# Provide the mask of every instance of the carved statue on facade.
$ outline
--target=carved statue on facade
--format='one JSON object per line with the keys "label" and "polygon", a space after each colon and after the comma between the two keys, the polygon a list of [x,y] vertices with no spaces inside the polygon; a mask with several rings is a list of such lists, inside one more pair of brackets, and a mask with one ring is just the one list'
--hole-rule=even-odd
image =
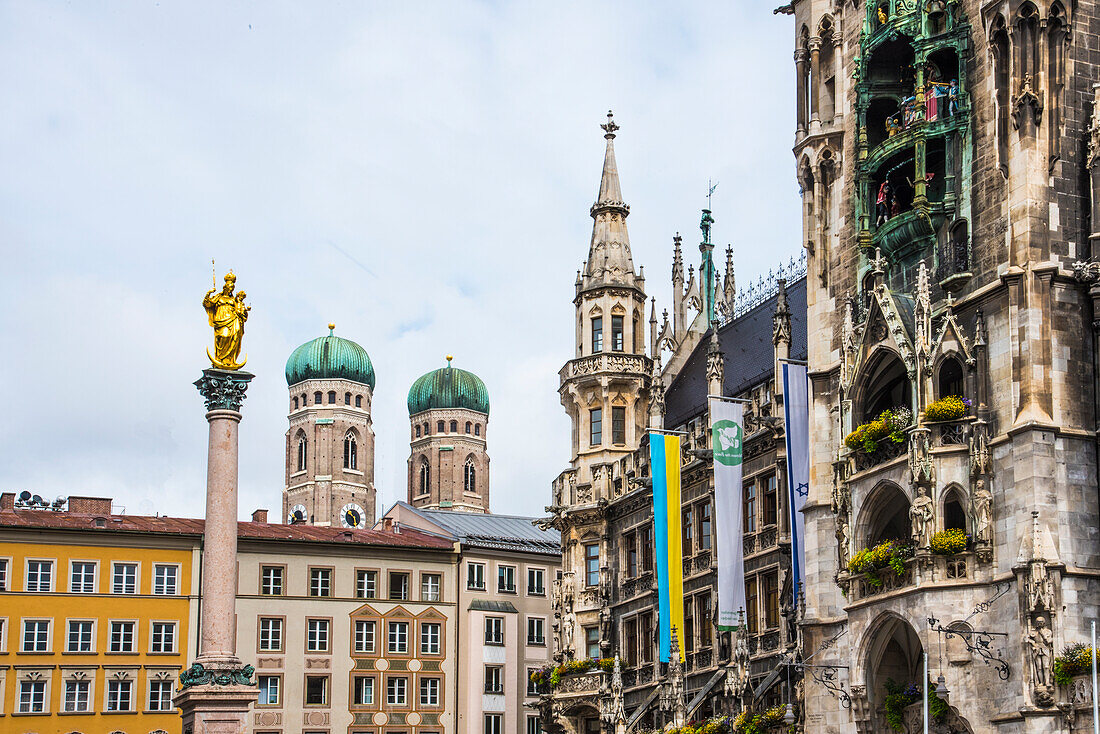
{"label": "carved statue on facade", "polygon": [[564,611],[562,615],[562,651],[565,657],[570,658],[574,657],[574,637],[576,622],[576,617],[573,608],[572,597],[568,595],[564,597]]}
{"label": "carved statue on facade", "polygon": [[934,520],[933,501],[928,495],[926,488],[919,485],[916,490],[917,494],[910,508],[909,512],[912,528],[912,537],[914,544],[917,548],[926,548],[930,545],[932,532],[934,527]]}
{"label": "carved statue on facade", "polygon": [[1052,686],[1053,635],[1044,615],[1037,615],[1029,631],[1027,641],[1031,668],[1034,701],[1041,706],[1049,706],[1053,703]]}
{"label": "carved statue on facade", "polygon": [[207,354],[214,368],[226,370],[238,370],[246,364],[247,357],[238,361],[246,322],[251,307],[244,304],[246,294],[242,291],[234,294],[236,275],[230,272],[224,278],[224,285],[219,293],[212,287],[203,298],[203,306],[207,313],[209,325],[214,329],[214,354],[207,347]]}
{"label": "carved statue on facade", "polygon": [[992,510],[993,498],[985,479],[978,478],[972,492],[972,515],[975,531],[975,539],[979,542],[992,543]]}
{"label": "carved statue on facade", "polygon": [[839,564],[838,568],[842,571],[848,568],[850,543],[850,528],[847,514],[844,513],[837,516],[836,523],[836,535],[838,547],[838,560]]}
{"label": "carved statue on facade", "polygon": [[1054,585],[1045,561],[1039,559],[1030,561],[1026,584],[1028,600],[1028,607],[1032,611],[1046,610],[1050,612],[1053,608]]}

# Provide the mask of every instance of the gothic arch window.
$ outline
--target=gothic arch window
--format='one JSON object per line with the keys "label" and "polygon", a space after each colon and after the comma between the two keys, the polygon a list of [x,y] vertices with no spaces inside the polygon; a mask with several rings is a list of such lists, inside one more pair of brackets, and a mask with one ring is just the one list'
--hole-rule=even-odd
{"label": "gothic arch window", "polygon": [[419,492],[421,495],[429,493],[430,481],[430,468],[427,459],[422,458],[421,461],[419,471]]}
{"label": "gothic arch window", "polygon": [[920,681],[924,651],[918,635],[908,622],[894,614],[887,614],[867,639],[866,654],[867,687],[874,709],[882,706],[886,695],[886,681],[891,680],[904,686],[911,682]]}
{"label": "gothic arch window", "polygon": [[465,424],[465,433],[467,434],[471,434],[472,430],[472,423],[468,421]]}
{"label": "gothic arch window", "polygon": [[351,403],[351,394],[350,392],[346,392],[344,398],[344,404],[346,405],[350,405]]}
{"label": "gothic arch window", "polygon": [[426,436],[430,435],[430,425],[427,421],[423,425],[424,435]]}
{"label": "gothic arch window", "polygon": [[885,481],[869,493],[859,510],[856,533],[857,543],[864,547],[871,547],[885,541],[896,540],[907,542],[910,535],[909,500],[906,494],[895,484]]}
{"label": "gothic arch window", "polygon": [[864,421],[872,421],[884,411],[896,407],[911,407],[912,399],[912,389],[906,368],[899,358],[892,352],[883,349],[873,361],[861,380],[860,393],[862,409],[861,414]]}
{"label": "gothic arch window", "polygon": [[357,441],[354,432],[350,431],[345,435],[343,443],[344,453],[343,465],[345,469],[358,470],[357,451]]}
{"label": "gothic arch window", "polygon": [[322,402],[322,392],[318,391],[314,393],[314,404],[321,404]]}
{"label": "gothic arch window", "polygon": [[1068,35],[1065,11],[1060,2],[1054,2],[1050,7],[1047,20],[1047,50],[1048,68],[1047,81],[1050,92],[1048,102],[1050,128],[1049,139],[1050,143],[1049,162],[1051,167],[1060,156],[1062,98],[1065,78],[1065,52]]}
{"label": "gothic arch window", "polygon": [[1009,39],[1006,22],[1003,16],[997,15],[992,22],[988,33],[989,41],[989,48],[993,61],[994,70],[993,74],[996,123],[996,139],[998,151],[998,160],[1002,174],[1007,174],[1009,117],[1010,113],[1010,73],[1011,61],[1009,55]]}
{"label": "gothic arch window", "polygon": [[476,492],[476,469],[473,457],[471,456],[466,459],[464,469],[464,491],[469,492]]}
{"label": "gothic arch window", "polygon": [[947,489],[943,494],[942,519],[942,530],[956,529],[966,531],[967,527],[964,496],[962,492],[956,485]]}
{"label": "gothic arch window", "polygon": [[328,404],[336,404],[336,391],[328,391]]}
{"label": "gothic arch window", "polygon": [[307,396],[304,392],[300,397],[300,403],[303,408],[308,404],[307,401]]}
{"label": "gothic arch window", "polygon": [[458,423],[455,419],[450,421],[449,432],[452,433],[458,433]]}
{"label": "gothic arch window", "polygon": [[306,471],[307,447],[307,440],[303,432],[299,432],[297,440],[297,467],[296,471]]}
{"label": "gothic arch window", "polygon": [[474,435],[476,436],[480,436],[481,434],[481,428],[480,424],[475,424],[474,429]]}
{"label": "gothic arch window", "polygon": [[445,433],[445,423],[442,419],[437,422],[437,433]]}
{"label": "gothic arch window", "polygon": [[416,438],[420,438],[422,433],[422,430],[420,425],[419,424],[415,426],[415,436]]}
{"label": "gothic arch window", "polygon": [[949,396],[964,396],[965,389],[963,365],[957,356],[949,356],[942,361],[939,368],[937,384],[937,397],[942,398]]}
{"label": "gothic arch window", "polygon": [[297,396],[296,395],[293,399],[293,410],[297,410],[299,405],[299,401]]}
{"label": "gothic arch window", "polygon": [[361,408],[362,406],[362,396],[360,395],[356,395],[355,398],[355,407],[357,408]]}

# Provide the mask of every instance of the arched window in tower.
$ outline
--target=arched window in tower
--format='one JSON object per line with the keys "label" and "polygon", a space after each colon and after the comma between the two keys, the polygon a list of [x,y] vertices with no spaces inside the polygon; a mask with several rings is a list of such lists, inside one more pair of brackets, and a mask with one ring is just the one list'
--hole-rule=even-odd
{"label": "arched window in tower", "polygon": [[350,405],[351,403],[351,394],[350,392],[346,392],[344,398],[344,404],[346,405]]}
{"label": "arched window in tower", "polygon": [[619,315],[612,315],[612,351],[620,352],[624,350],[624,317]]}
{"label": "arched window in tower", "polygon": [[481,435],[481,431],[480,424],[475,424],[474,429],[474,434],[475,436],[479,436]]}
{"label": "arched window in tower", "polygon": [[354,433],[349,431],[345,436],[344,441],[344,461],[343,465],[345,469],[357,470],[357,443]]}
{"label": "arched window in tower", "polygon": [[424,422],[423,427],[424,435],[426,436],[430,435],[430,425],[428,422]]}
{"label": "arched window in tower", "polygon": [[437,433],[441,434],[445,432],[445,423],[442,419],[437,422]]}
{"label": "arched window in tower", "polygon": [[336,404],[336,391],[328,391],[328,404]]}
{"label": "arched window in tower", "polygon": [[308,404],[307,400],[307,396],[304,392],[300,397],[300,403],[303,408]]}
{"label": "arched window in tower", "polygon": [[471,434],[472,430],[472,423],[468,421],[465,424],[465,433],[467,434]]}
{"label": "arched window in tower", "polygon": [[458,424],[456,420],[450,421],[450,426],[449,431],[452,433],[458,433]]}
{"label": "arched window in tower", "polygon": [[464,472],[464,490],[467,492],[476,492],[476,470],[474,461],[472,457],[468,457],[465,463]]}
{"label": "arched window in tower", "polygon": [[321,404],[322,402],[322,392],[318,391],[314,393],[314,404]]}
{"label": "arched window in tower", "polygon": [[955,357],[949,357],[940,365],[938,380],[938,397],[942,398],[950,396],[964,396],[964,373],[960,361]]}
{"label": "arched window in tower", "polygon": [[295,396],[293,399],[293,409],[296,410],[298,409],[299,403],[298,397]]}
{"label": "arched window in tower", "polygon": [[361,408],[362,406],[362,396],[360,395],[356,395],[355,398],[355,407],[357,408]]}
{"label": "arched window in tower", "polygon": [[305,471],[306,467],[307,441],[303,434],[299,434],[297,445],[297,471]]}
{"label": "arched window in tower", "polygon": [[419,471],[419,493],[422,495],[429,493],[430,479],[430,468],[426,459],[422,459]]}
{"label": "arched window in tower", "polygon": [[592,333],[592,353],[599,353],[603,351],[603,322],[602,317],[595,317],[591,319]]}
{"label": "arched window in tower", "polygon": [[963,497],[961,492],[958,487],[953,487],[946,492],[943,504],[943,530],[957,529],[965,531],[967,526]]}
{"label": "arched window in tower", "polygon": [[422,434],[422,429],[420,425],[416,425],[415,428],[415,436],[416,438],[420,438]]}

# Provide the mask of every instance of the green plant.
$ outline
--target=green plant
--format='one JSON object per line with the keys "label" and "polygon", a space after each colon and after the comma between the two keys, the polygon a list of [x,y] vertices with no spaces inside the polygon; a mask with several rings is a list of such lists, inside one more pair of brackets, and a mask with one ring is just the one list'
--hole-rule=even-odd
{"label": "green plant", "polygon": [[882,412],[873,421],[860,425],[845,437],[844,442],[849,449],[866,453],[873,453],[879,449],[884,441],[897,444],[905,442],[905,435],[904,430],[912,423],[912,412],[907,408],[899,406]]}
{"label": "green plant", "polygon": [[[571,660],[557,666],[545,666],[535,670],[531,673],[530,678],[542,691],[553,690],[560,685],[562,676],[584,673],[594,670],[600,670],[604,672],[614,672],[615,658],[585,658],[583,659]],[[624,671],[628,668],[620,659],[620,671]]]}
{"label": "green plant", "polygon": [[1062,685],[1069,685],[1073,678],[1090,670],[1094,653],[1091,647],[1082,643],[1076,643],[1066,647],[1061,654],[1055,657],[1052,668],[1055,681]]}
{"label": "green plant", "polygon": [[971,539],[962,529],[949,529],[934,534],[931,539],[930,546],[933,553],[940,555],[953,555],[965,551]]}
{"label": "green plant", "polygon": [[874,587],[882,587],[883,581],[880,572],[888,568],[898,575],[905,573],[905,561],[913,556],[913,548],[895,540],[881,542],[874,547],[862,549],[854,554],[849,561],[848,567],[851,574],[863,574]]}
{"label": "green plant", "polygon": [[957,396],[946,396],[929,404],[925,410],[925,418],[930,421],[942,421],[955,420],[964,416],[972,404],[970,400]]}
{"label": "green plant", "polygon": [[[884,708],[887,721],[891,728],[899,732],[905,732],[904,710],[911,705],[922,700],[923,690],[920,684],[915,682],[903,687],[892,679],[887,679],[884,685],[887,694],[884,700]],[[938,722],[944,718],[950,709],[947,702],[937,696],[933,691],[929,693],[929,713],[932,719]],[[934,689],[934,685],[930,680],[928,683],[930,692]]]}

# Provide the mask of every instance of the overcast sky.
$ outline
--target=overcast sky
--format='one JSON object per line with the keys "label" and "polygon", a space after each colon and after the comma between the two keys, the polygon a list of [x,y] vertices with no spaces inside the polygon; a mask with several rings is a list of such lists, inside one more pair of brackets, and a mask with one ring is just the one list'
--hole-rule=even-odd
{"label": "overcast sky", "polygon": [[200,375],[211,336],[201,304],[216,257],[219,275],[233,267],[253,307],[243,346],[254,378],[241,425],[241,516],[265,506],[278,515],[283,484],[287,397],[283,366],[292,348],[326,332],[327,321],[368,350],[378,374],[373,410],[380,511],[406,495],[407,389],[416,377],[443,364],[445,354],[486,381],[493,406],[488,430],[493,511],[539,515],[569,457],[569,424],[557,397],[559,367],[572,356],[574,274],[587,252],[604,144],[599,125],[611,107],[621,128],[616,147],[633,253],[660,308],[669,306],[672,235],[683,232],[688,262],[697,263],[698,220],[709,178],[720,182],[714,198],[716,242],[733,244],[739,284],[799,253],[800,209],[793,158],[792,23],[762,0],[685,3],[515,2],[187,2],[0,2],[0,237],[6,278],[0,293],[0,329],[6,342],[0,372],[7,397],[0,432],[0,491],[110,496],[130,514],[203,515],[207,430],[201,398],[191,383]]}

